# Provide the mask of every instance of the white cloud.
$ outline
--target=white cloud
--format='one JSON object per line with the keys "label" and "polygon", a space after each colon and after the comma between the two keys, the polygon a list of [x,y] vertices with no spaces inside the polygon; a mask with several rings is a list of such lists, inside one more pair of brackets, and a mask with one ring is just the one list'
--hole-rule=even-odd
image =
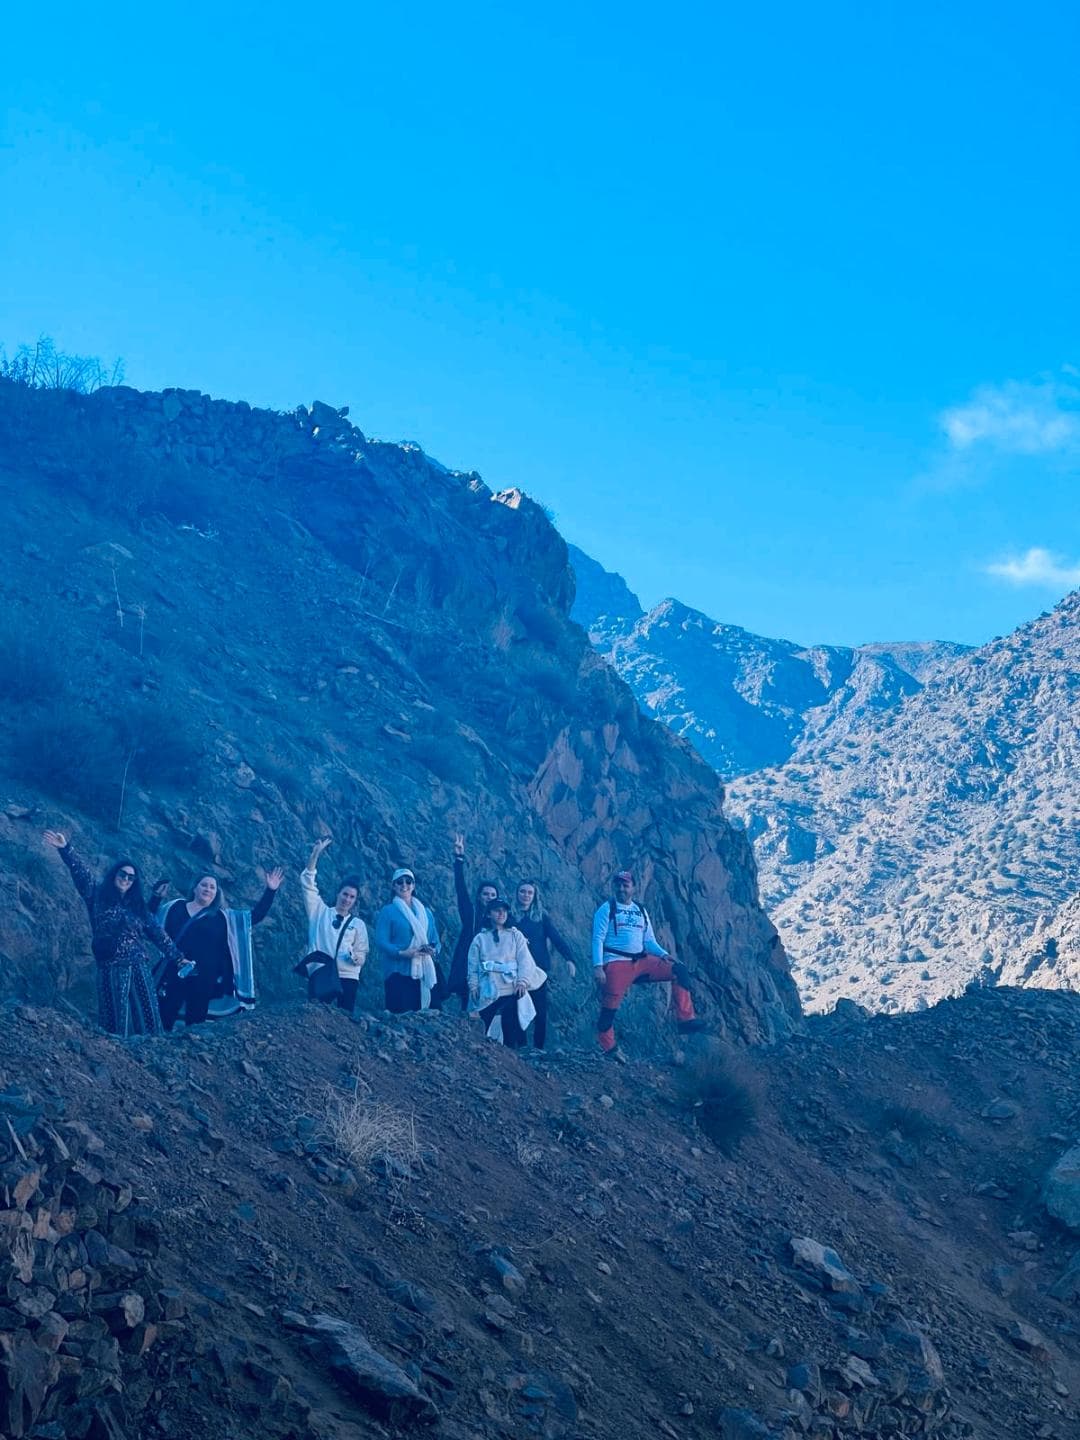
{"label": "white cloud", "polygon": [[1053,588],[1060,591],[1070,590],[1080,585],[1080,561],[1070,565],[1063,561],[1062,557],[1040,547],[1032,547],[1021,555],[987,565],[985,569],[988,574],[1018,586],[1032,585]]}
{"label": "white cloud", "polygon": [[1080,387],[1072,383],[1048,380],[1040,383],[1006,382],[1000,386],[987,385],[977,389],[967,403],[945,410],[939,419],[952,450],[965,453],[977,445],[1004,455],[1046,455],[1070,451],[1080,446]]}

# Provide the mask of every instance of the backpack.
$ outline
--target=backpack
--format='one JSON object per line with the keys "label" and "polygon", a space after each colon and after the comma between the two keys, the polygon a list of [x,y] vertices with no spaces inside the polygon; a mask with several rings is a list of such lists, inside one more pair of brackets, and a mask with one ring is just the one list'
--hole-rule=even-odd
{"label": "backpack", "polygon": [[[616,936],[618,932],[617,915],[617,902],[613,899],[609,901],[609,928]],[[644,926],[644,930],[650,929],[651,924],[648,913],[643,905],[638,902],[630,902],[638,908],[643,918]]]}

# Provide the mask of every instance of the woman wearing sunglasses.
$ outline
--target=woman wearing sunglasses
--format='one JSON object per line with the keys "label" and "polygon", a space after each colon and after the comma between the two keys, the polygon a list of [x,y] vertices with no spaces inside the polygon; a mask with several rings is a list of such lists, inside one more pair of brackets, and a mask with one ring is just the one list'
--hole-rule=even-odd
{"label": "woman wearing sunglasses", "polygon": [[93,874],[62,833],[46,829],[43,837],[46,843],[56,848],[71,874],[77,890],[87,906],[92,930],[92,947],[97,969],[97,988],[100,1023],[105,1030],[123,1036],[163,1033],[153,980],[153,963],[147,946],[152,946],[178,968],[184,963],[184,955],[148,914],[136,865],[129,860],[121,860],[112,865],[100,882],[95,882]]}
{"label": "woman wearing sunglasses", "polygon": [[435,962],[441,944],[432,912],[415,896],[416,882],[412,870],[403,867],[394,871],[391,882],[393,899],[379,911],[376,921],[376,947],[382,967],[386,1008],[394,1014],[430,1008],[432,992],[438,983]]}

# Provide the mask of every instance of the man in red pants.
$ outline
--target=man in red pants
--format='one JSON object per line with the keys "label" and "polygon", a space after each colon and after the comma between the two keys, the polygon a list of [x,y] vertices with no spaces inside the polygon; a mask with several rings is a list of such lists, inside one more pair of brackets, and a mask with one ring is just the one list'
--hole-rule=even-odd
{"label": "man in red pants", "polygon": [[685,966],[662,948],[657,940],[647,913],[634,899],[635,881],[630,871],[619,871],[614,877],[614,898],[600,906],[595,913],[592,936],[592,960],[601,1003],[598,1027],[600,1049],[608,1054],[617,1054],[613,1020],[628,988],[635,983],[672,982],[671,999],[681,1033],[704,1029],[704,1022],[696,1018],[689,987],[689,974]]}

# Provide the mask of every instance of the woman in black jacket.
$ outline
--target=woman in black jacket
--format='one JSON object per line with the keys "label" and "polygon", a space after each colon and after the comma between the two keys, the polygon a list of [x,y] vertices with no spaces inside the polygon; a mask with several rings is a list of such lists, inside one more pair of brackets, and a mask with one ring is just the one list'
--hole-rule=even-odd
{"label": "woman in black jacket", "polygon": [[498,894],[497,886],[491,880],[483,880],[478,884],[474,898],[469,892],[465,874],[465,842],[463,833],[454,836],[454,882],[461,929],[453,953],[445,994],[458,996],[463,1014],[468,1009],[468,951],[473,938],[486,922],[487,906]]}
{"label": "woman in black jacket", "polygon": [[46,830],[42,838],[59,852],[88,911],[92,929],[92,948],[97,970],[97,990],[100,1022],[105,1031],[124,1036],[162,1033],[162,1026],[152,977],[156,958],[151,956],[149,946],[160,952],[173,975],[185,957],[148,914],[136,865],[127,859],[114,863],[100,882],[95,882],[93,874],[62,833]]}
{"label": "woman in black jacket", "polygon": [[[226,912],[223,906],[221,890],[215,876],[203,875],[195,884],[187,901],[175,900],[168,905],[162,918],[164,931],[195,967],[184,977],[168,971],[160,992],[160,1012],[163,1027],[170,1031],[183,1008],[186,1026],[191,1026],[207,1019],[211,1001],[234,993],[234,957]],[[251,912],[250,923],[255,926],[267,915],[284,877],[283,869],[276,868],[267,873],[263,894]],[[151,908],[155,910],[161,902],[163,885],[159,883],[151,900]]]}
{"label": "woman in black jacket", "polygon": [[[576,979],[576,965],[569,945],[543,906],[539,888],[535,880],[523,880],[517,885],[516,894],[518,917],[511,922],[525,936],[535,963],[551,977],[551,947],[565,960],[567,974],[571,980]],[[537,1012],[533,1032],[533,1045],[541,1051],[546,1045],[550,979],[531,994]]]}

